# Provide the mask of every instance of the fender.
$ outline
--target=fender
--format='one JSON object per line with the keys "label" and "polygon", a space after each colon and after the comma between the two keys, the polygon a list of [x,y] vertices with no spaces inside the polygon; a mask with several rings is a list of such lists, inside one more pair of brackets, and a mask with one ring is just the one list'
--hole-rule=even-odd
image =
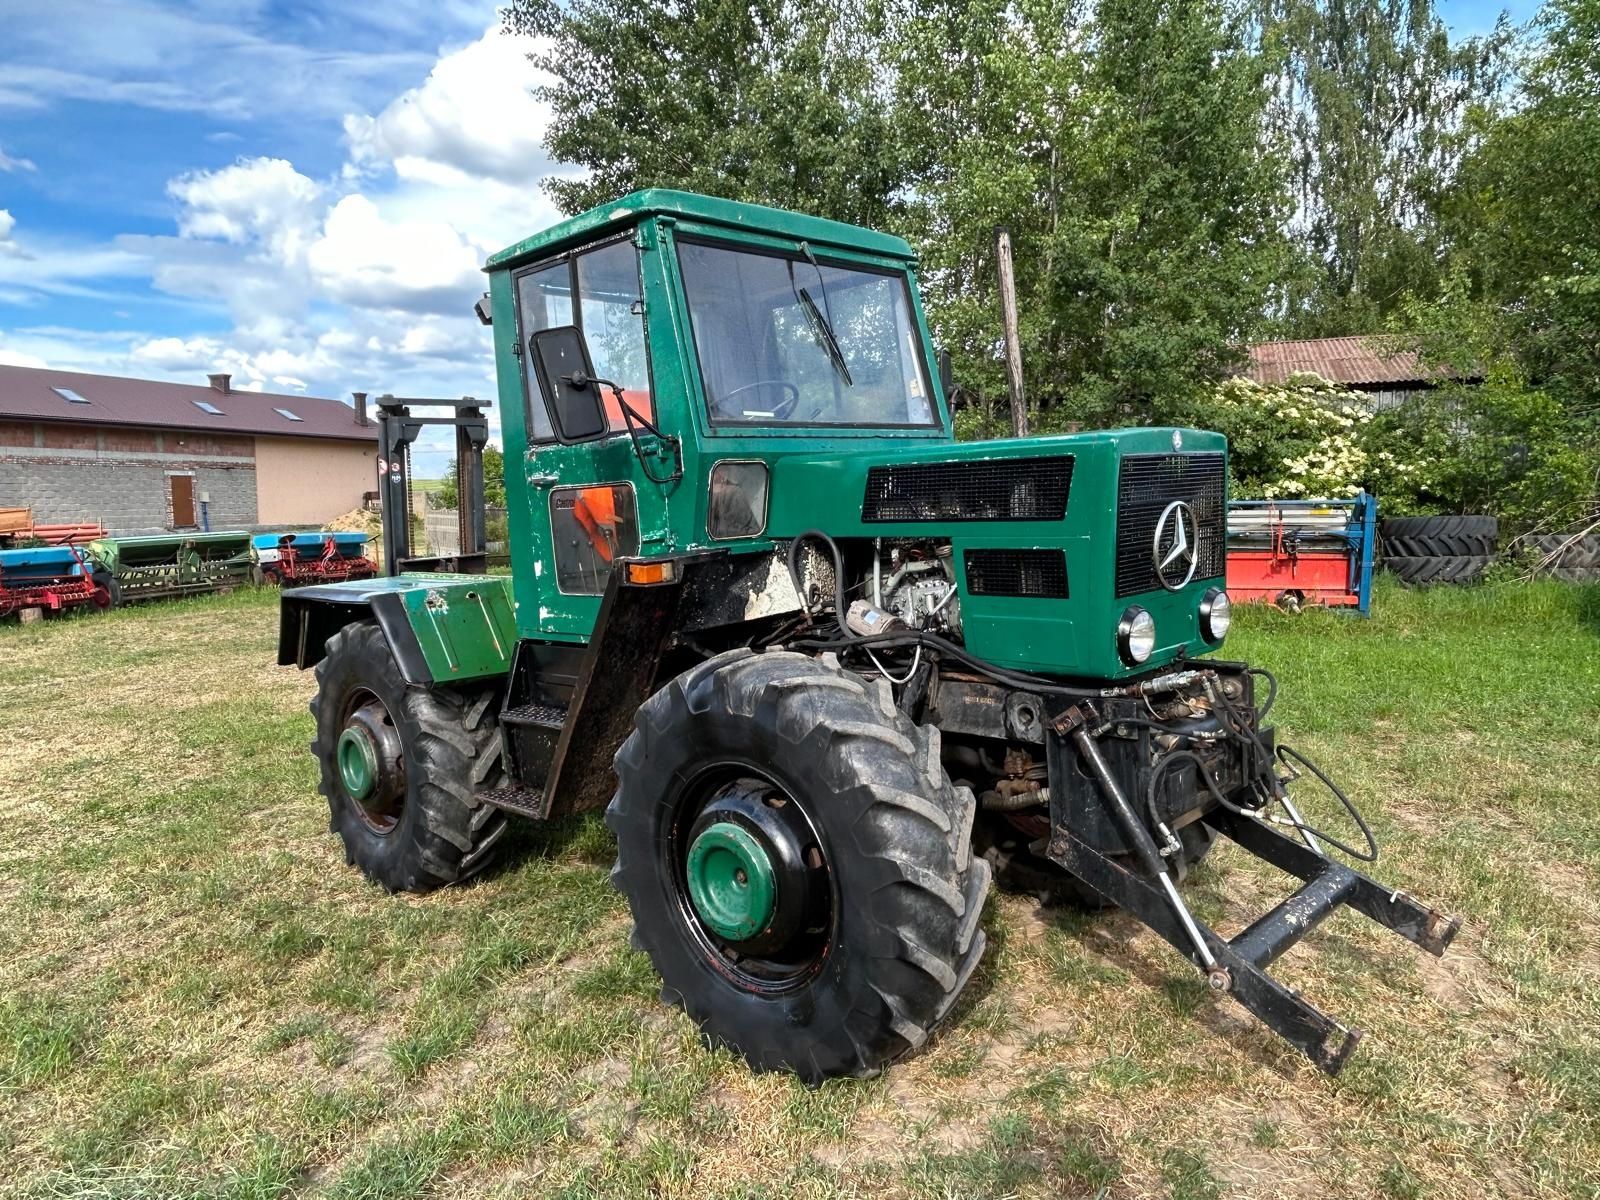
{"label": "fender", "polygon": [[280,600],[279,665],[294,665],[302,669],[313,667],[324,657],[327,639],[352,622],[375,618],[384,633],[406,682],[416,685],[448,684],[507,676],[517,641],[509,577],[429,573],[415,573],[390,577],[316,585],[283,591]]}

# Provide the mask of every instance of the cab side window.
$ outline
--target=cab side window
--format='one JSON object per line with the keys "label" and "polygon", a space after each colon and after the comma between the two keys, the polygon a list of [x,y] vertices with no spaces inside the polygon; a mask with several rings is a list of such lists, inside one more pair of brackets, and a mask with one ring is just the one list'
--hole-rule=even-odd
{"label": "cab side window", "polygon": [[[577,256],[576,267],[582,327],[597,376],[617,382],[631,408],[653,421],[653,417],[637,251],[630,242],[620,240]],[[627,431],[621,411],[610,391],[603,392],[609,426],[614,433]]]}
{"label": "cab side window", "polygon": [[[530,440],[554,440],[554,431],[536,379],[527,341],[539,330],[574,324],[583,331],[596,374],[619,385],[630,407],[647,418],[654,419],[650,384],[637,251],[630,241],[620,239],[520,276],[517,289],[525,363],[525,392]],[[609,429],[615,433],[627,431],[621,408],[609,390],[604,390],[603,397]]]}
{"label": "cab side window", "polygon": [[[544,329],[573,324],[572,283],[569,263],[562,262],[521,276],[517,285],[524,363],[532,363],[527,343],[534,333]],[[548,441],[554,438],[553,427],[530,366],[524,373],[528,436],[530,441]]]}

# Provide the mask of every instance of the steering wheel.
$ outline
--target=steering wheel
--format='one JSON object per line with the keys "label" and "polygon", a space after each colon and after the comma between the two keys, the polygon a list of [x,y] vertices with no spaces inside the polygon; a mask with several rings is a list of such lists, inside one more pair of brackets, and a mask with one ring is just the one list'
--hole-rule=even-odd
{"label": "steering wheel", "polygon": [[[764,379],[755,381],[730,390],[719,397],[716,407],[726,415],[732,415],[727,408],[727,403],[742,393],[766,387],[776,387],[787,393],[771,411],[772,419],[781,421],[788,418],[800,401],[800,394],[796,385],[790,381],[777,379]],[[739,411],[741,416],[749,416],[741,405]]]}

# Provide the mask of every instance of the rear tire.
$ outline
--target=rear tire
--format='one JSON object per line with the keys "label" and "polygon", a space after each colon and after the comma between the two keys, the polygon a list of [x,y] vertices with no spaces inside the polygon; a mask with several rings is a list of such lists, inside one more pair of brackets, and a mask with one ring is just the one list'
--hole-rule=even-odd
{"label": "rear tire", "polygon": [[1495,517],[1479,515],[1451,515],[1441,516],[1388,518],[1380,523],[1379,531],[1385,559],[1489,559],[1495,554],[1498,535],[1498,523]]}
{"label": "rear tire", "polygon": [[1470,514],[1463,515],[1419,516],[1386,518],[1381,522],[1380,530],[1384,537],[1423,538],[1461,536],[1483,538],[1492,542],[1498,537],[1498,520],[1493,516]]}
{"label": "rear tire", "polygon": [[[311,748],[321,767],[320,790],[330,804],[330,828],[343,840],[347,861],[390,891],[425,892],[463,880],[485,868],[506,828],[506,814],[479,801],[477,794],[503,785],[504,775],[498,724],[498,687],[447,689],[408,685],[402,676],[382,631],[373,621],[348,625],[327,641],[325,658],[316,667],[318,690],[310,705],[318,730]],[[340,766],[341,745],[352,726],[359,726],[374,751],[371,788],[358,800]]]}
{"label": "rear tire", "polygon": [[[739,1053],[756,1071],[790,1071],[812,1084],[834,1076],[866,1077],[919,1046],[951,1010],[982,956],[986,937],[978,925],[990,881],[989,863],[970,855],[975,800],[970,789],[954,787],[940,763],[938,730],[916,725],[894,706],[888,689],[801,654],[736,650],[708,660],[679,676],[645,703],[615,761],[618,787],[605,818],[619,840],[613,882],[627,898],[634,917],[633,945],[649,954],[663,981],[662,1001],[681,1005],[709,1043]],[[694,897],[681,845],[728,788],[752,776],[771,793],[764,803],[802,817],[815,843],[801,852],[817,873],[804,877],[806,919],[782,943],[730,943],[714,934]]]}

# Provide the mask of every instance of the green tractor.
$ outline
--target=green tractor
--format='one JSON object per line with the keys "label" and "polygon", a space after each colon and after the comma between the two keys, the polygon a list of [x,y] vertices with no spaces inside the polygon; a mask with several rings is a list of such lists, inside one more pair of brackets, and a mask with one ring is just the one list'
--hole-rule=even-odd
{"label": "green tractor", "polygon": [[[1216,992],[1229,994],[1327,1071],[1338,1071],[1359,1036],[1271,978],[1266,966],[1337,908],[1347,906],[1440,955],[1460,924],[1340,862],[1287,796],[1291,778],[1327,776],[1276,739],[1266,723],[1276,685],[1266,670],[1216,658],[1231,616],[1223,587],[1227,448],[1220,434],[1147,427],[981,443],[953,441],[947,364],[928,336],[911,248],[897,237],[784,211],[668,191],[643,191],[571,218],[492,257],[479,317],[493,328],[506,459],[511,576],[419,573],[283,592],[279,662],[317,670],[315,755],[346,859],[389,890],[421,892],[467,879],[490,864],[512,816],[540,821],[603,807],[619,848],[613,875],[671,1002],[757,1070],[789,1070],[809,1081],[870,1074],[920,1046],[953,1009],[984,954],[983,906],[992,881],[1126,909],[1189,957]],[[1228,939],[1195,918],[1176,886],[1222,836],[1301,881],[1292,897]]]}

